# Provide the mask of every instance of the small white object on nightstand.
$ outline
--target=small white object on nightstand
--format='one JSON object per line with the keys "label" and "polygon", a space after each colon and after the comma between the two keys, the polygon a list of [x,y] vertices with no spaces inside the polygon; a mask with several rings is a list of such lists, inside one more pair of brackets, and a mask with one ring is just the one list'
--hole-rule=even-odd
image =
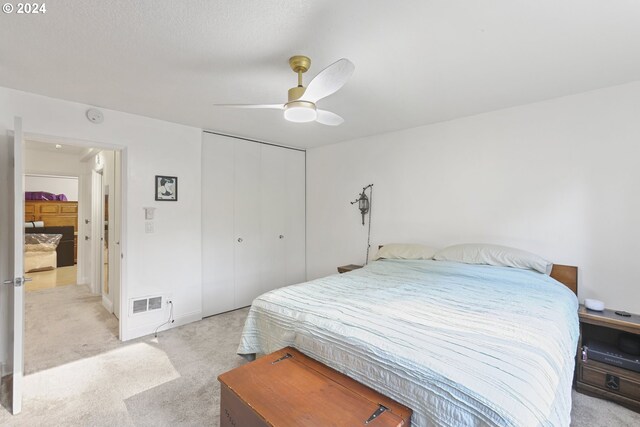
{"label": "small white object on nightstand", "polygon": [[597,311],[603,311],[605,307],[604,302],[599,300],[593,299],[585,299],[584,304],[587,309]]}

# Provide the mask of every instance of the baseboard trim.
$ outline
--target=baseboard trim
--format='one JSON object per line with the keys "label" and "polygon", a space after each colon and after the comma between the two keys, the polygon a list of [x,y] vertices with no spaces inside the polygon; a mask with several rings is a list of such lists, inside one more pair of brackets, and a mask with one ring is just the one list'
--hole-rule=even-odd
{"label": "baseboard trim", "polygon": [[102,304],[104,307],[109,313],[113,313],[113,303],[106,295],[102,295]]}
{"label": "baseboard trim", "polygon": [[[172,323],[161,326],[157,331],[160,332],[197,321],[202,320],[202,313],[200,310],[174,317],[174,322]],[[148,335],[153,334],[158,324],[146,325],[124,332],[123,333],[122,341],[126,341]]]}

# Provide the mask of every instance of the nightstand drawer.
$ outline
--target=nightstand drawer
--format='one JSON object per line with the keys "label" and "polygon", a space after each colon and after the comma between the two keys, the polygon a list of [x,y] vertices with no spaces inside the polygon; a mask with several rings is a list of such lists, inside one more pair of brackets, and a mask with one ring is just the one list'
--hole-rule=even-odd
{"label": "nightstand drawer", "polygon": [[620,370],[615,368],[610,370],[592,366],[588,363],[581,363],[581,382],[594,386],[606,391],[612,392],[635,400],[640,400],[640,383],[627,377],[620,375]]}

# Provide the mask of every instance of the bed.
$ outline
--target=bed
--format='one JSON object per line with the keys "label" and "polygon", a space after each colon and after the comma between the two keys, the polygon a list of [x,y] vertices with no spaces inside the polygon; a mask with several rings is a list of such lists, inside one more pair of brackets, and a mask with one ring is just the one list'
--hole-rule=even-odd
{"label": "bed", "polygon": [[247,318],[238,351],[241,355],[266,354],[286,346],[291,346],[414,409],[412,426],[566,426],[570,425],[571,389],[578,336],[577,298],[570,289],[547,275],[524,269],[431,260],[380,260],[347,274],[331,276],[267,292],[254,301]]}
{"label": "bed", "polygon": [[57,248],[62,236],[59,234],[47,234],[33,233],[31,234],[25,234],[24,247],[24,271],[27,273],[32,272],[52,270],[56,268],[57,262]]}

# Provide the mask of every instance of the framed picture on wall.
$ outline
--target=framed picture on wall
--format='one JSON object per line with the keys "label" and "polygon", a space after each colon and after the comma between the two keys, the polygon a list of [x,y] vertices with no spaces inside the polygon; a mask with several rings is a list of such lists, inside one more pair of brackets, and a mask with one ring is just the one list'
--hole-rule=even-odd
{"label": "framed picture on wall", "polygon": [[178,199],[177,192],[178,194],[178,178],[169,176],[163,176],[155,175],[155,201],[177,201]]}

